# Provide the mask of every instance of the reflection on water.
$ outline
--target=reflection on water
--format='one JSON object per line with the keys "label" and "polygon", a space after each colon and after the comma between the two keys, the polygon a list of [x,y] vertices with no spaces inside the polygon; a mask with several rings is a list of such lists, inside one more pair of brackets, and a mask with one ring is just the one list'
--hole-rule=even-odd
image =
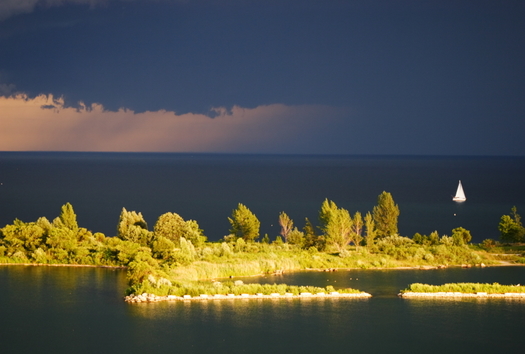
{"label": "reflection on water", "polygon": [[2,353],[50,352],[57,353],[142,353],[146,352],[217,353],[318,353],[322,352],[407,353],[423,351],[427,353],[520,352],[525,344],[522,327],[525,316],[525,302],[512,299],[400,299],[395,294],[412,282],[440,283],[461,281],[513,283],[525,283],[525,267],[508,267],[477,269],[451,269],[431,271],[407,270],[356,270],[331,273],[315,272],[301,272],[277,277],[243,278],[244,281],[283,282],[299,285],[329,285],[358,288],[374,294],[372,299],[254,299],[183,301],[137,304],[125,304],[122,298],[125,287],[125,271],[87,268],[0,267],[0,330],[2,341]]}
{"label": "reflection on water", "polygon": [[159,320],[159,319],[182,318],[191,319],[197,311],[203,318],[220,321],[234,319],[242,319],[242,327],[250,325],[253,318],[264,316],[265,321],[282,321],[289,317],[290,313],[301,317],[316,316],[321,313],[330,314],[329,318],[336,318],[343,308],[347,309],[360,303],[369,301],[369,299],[315,298],[284,298],[280,299],[232,299],[164,302],[152,303],[138,303],[130,304],[130,315]]}

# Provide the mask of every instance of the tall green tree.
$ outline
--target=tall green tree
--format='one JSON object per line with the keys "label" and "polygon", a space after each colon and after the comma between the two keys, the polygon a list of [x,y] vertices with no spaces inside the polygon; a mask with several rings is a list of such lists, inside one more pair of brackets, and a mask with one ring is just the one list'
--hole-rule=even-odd
{"label": "tall green tree", "polygon": [[375,224],[371,213],[369,211],[365,216],[364,223],[366,232],[365,239],[368,250],[369,249],[374,245],[375,241],[376,233]]}
{"label": "tall green tree", "polygon": [[335,211],[332,215],[329,222],[325,228],[325,235],[327,244],[335,248],[340,252],[343,251],[352,239],[352,220],[350,214],[347,209],[340,208]]}
{"label": "tall green tree", "polygon": [[279,218],[279,225],[281,226],[281,230],[280,235],[284,238],[285,242],[288,242],[288,236],[292,230],[293,228],[293,221],[284,211],[280,213]]}
{"label": "tall green tree", "polygon": [[325,199],[321,205],[321,209],[319,213],[319,220],[321,224],[321,229],[328,224],[330,220],[336,212],[338,208],[335,202],[331,201],[332,200]]}
{"label": "tall green tree", "polygon": [[134,211],[127,211],[124,207],[121,213],[117,227],[117,237],[123,240],[130,241],[137,243],[143,246],[147,246],[151,242],[153,234],[148,231],[147,224],[140,212],[138,213]]}
{"label": "tall green tree", "polygon": [[202,247],[207,240],[207,238],[204,234],[204,232],[198,225],[197,221],[193,220],[186,220],[184,229],[183,236],[186,240],[191,242],[195,247]]}
{"label": "tall green tree", "polygon": [[324,236],[319,236],[316,231],[316,229],[310,220],[307,217],[305,220],[305,226],[303,227],[304,239],[303,248],[308,249],[314,247],[319,251],[323,251],[325,248],[325,240]]}
{"label": "tall green tree", "polygon": [[163,237],[173,242],[177,245],[179,244],[180,237],[183,237],[185,225],[185,221],[179,214],[168,212],[160,216],[154,226],[154,230],[155,238]]}
{"label": "tall green tree", "polygon": [[299,231],[297,227],[296,227],[288,233],[286,241],[290,244],[300,246],[298,247],[303,247],[304,243],[304,232],[300,231]]}
{"label": "tall green tree", "polygon": [[77,217],[74,211],[73,206],[69,203],[67,203],[61,207],[61,212],[58,218],[53,221],[53,226],[61,228],[67,228],[75,232],[78,231]]}
{"label": "tall green tree", "polygon": [[378,201],[377,205],[373,209],[373,217],[377,233],[376,232],[377,237],[381,238],[397,234],[398,232],[398,217],[400,213],[398,205],[395,204],[391,194],[385,191],[383,191],[378,197]]}
{"label": "tall green tree", "polygon": [[230,233],[237,238],[242,238],[246,241],[255,241],[259,237],[260,227],[260,222],[256,216],[244,205],[239,203],[237,208],[232,211],[232,216],[228,218],[231,225]]}
{"label": "tall green tree", "polygon": [[326,243],[327,247],[333,248],[340,252],[343,251],[352,239],[352,228],[353,224],[351,216],[347,209],[338,208],[335,202],[326,199],[322,205],[319,214],[319,219],[321,223],[321,229],[324,233]]}
{"label": "tall green tree", "polygon": [[168,212],[159,217],[154,227],[154,237],[156,238],[163,237],[172,241],[175,245],[179,246],[181,237],[184,237],[187,241],[191,241],[194,246],[199,247],[203,245],[206,240],[203,231],[195,220],[184,220],[179,214]]}
{"label": "tall green tree", "polygon": [[[459,227],[452,230],[452,240],[454,245],[460,246],[466,244],[467,244],[471,241],[472,237],[469,230],[467,230],[462,227]],[[439,236],[437,235],[437,231],[436,231],[432,234],[435,234],[438,239],[438,243],[439,241]],[[433,242],[435,241],[430,241]]]}
{"label": "tall green tree", "polygon": [[363,239],[362,235],[364,223],[363,224],[363,219],[361,214],[358,210],[354,215],[352,222],[351,242],[356,246],[356,250],[359,245],[359,244]]}
{"label": "tall green tree", "polygon": [[525,229],[522,224],[521,220],[521,216],[517,213],[517,209],[514,205],[511,210],[511,215],[503,215],[500,220],[498,227],[500,234],[500,239],[505,242],[509,242],[512,243],[517,242],[521,242],[525,240]]}

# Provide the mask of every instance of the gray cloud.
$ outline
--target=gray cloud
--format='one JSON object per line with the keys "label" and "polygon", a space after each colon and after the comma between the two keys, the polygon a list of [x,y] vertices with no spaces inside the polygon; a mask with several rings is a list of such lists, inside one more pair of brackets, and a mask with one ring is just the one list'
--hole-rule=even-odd
{"label": "gray cloud", "polygon": [[67,4],[86,4],[92,7],[96,6],[96,5],[108,2],[110,0],[0,0],[0,21],[6,20],[8,18],[16,15],[33,12],[37,6],[46,7],[50,7],[61,6]]}
{"label": "gray cloud", "polygon": [[1,84],[0,82],[0,96],[8,96],[14,93],[15,87],[15,85],[13,84]]}
{"label": "gray cloud", "polygon": [[15,85],[11,83],[9,83],[9,80],[5,78],[5,73],[0,70],[0,96],[9,96],[15,94]]}
{"label": "gray cloud", "polygon": [[0,3],[0,22],[12,16],[23,13],[27,13],[32,12],[34,8],[39,1],[40,0],[2,0]]}

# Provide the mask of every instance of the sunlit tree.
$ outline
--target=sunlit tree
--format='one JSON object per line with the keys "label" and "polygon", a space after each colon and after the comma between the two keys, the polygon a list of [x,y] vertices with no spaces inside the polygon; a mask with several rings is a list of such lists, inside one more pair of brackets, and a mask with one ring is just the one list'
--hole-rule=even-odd
{"label": "sunlit tree", "polygon": [[121,239],[134,242],[139,244],[145,246],[149,244],[152,238],[152,233],[149,232],[147,228],[147,224],[140,212],[138,213],[134,211],[128,211],[123,207],[119,220],[117,228],[117,237],[121,238]]}
{"label": "sunlit tree", "polygon": [[369,211],[365,216],[364,222],[365,226],[366,233],[365,238],[366,244],[369,249],[374,245],[376,234],[375,224],[371,213]]}
{"label": "sunlit tree", "polygon": [[395,204],[391,194],[387,192],[383,191],[379,196],[377,205],[373,209],[373,217],[377,233],[375,234],[380,238],[398,234],[398,217],[400,213],[398,205]]}
{"label": "sunlit tree", "polygon": [[243,204],[239,203],[237,208],[232,211],[232,216],[228,218],[231,225],[230,233],[237,238],[242,238],[246,241],[252,241],[256,240],[259,236],[260,228],[260,222],[254,214]]}
{"label": "sunlit tree", "polygon": [[353,224],[351,216],[347,209],[338,208],[335,202],[326,199],[322,205],[319,214],[319,219],[321,223],[321,229],[324,233],[327,247],[335,248],[339,252],[343,251],[352,239],[352,228]]}
{"label": "sunlit tree", "polygon": [[361,214],[358,210],[354,215],[352,222],[352,230],[350,240],[351,238],[350,242],[354,243],[355,246],[358,247],[363,238],[362,234],[364,225],[363,223],[363,219]]}
{"label": "sunlit tree", "polygon": [[160,216],[154,226],[154,230],[155,238],[163,237],[173,242],[178,245],[179,243],[180,237],[184,237],[183,236],[185,225],[185,221],[179,214],[168,212]]}
{"label": "sunlit tree", "polygon": [[288,236],[291,231],[292,231],[293,227],[293,221],[284,211],[280,213],[279,218],[279,225],[281,226],[281,230],[280,234],[287,243],[288,241]]}
{"label": "sunlit tree", "polygon": [[470,242],[472,238],[470,231],[467,230],[462,227],[459,227],[452,230],[452,240],[454,245],[459,246],[466,244]]}
{"label": "sunlit tree", "polygon": [[77,217],[71,204],[67,203],[61,207],[61,212],[58,218],[53,221],[53,226],[58,227],[67,228],[75,232],[78,230]]}
{"label": "sunlit tree", "polygon": [[500,239],[505,242],[522,242],[525,238],[525,229],[521,222],[521,216],[517,212],[517,208],[514,206],[511,210],[511,215],[503,215],[500,220],[498,227],[500,234]]}

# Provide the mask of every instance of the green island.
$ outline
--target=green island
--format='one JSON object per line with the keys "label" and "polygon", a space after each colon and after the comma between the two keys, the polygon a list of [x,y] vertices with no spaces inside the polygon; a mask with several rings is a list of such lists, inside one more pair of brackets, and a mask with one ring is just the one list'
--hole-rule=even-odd
{"label": "green island", "polygon": [[493,297],[512,297],[525,298],[525,286],[519,285],[502,285],[498,283],[489,284],[487,283],[448,283],[441,285],[433,285],[417,283],[412,283],[407,289],[401,290],[399,296],[406,297],[450,297],[465,296],[469,297],[478,296],[484,297],[493,295]]}
{"label": "green island", "polygon": [[231,278],[270,274],[278,275],[287,272],[302,270],[329,271],[340,269],[401,268],[427,269],[454,266],[520,265],[525,263],[524,228],[516,208],[512,208],[511,215],[502,216],[499,226],[501,242],[488,239],[479,244],[471,244],[472,237],[469,231],[461,227],[453,229],[450,236],[440,235],[435,231],[428,235],[415,234],[411,237],[399,236],[397,223],[400,210],[390,193],[384,192],[378,196],[377,205],[363,216],[359,211],[354,214],[327,199],[322,203],[316,225],[306,218],[300,230],[284,211],[277,218],[282,232],[272,240],[267,234],[260,238],[260,221],[245,205],[239,203],[228,219],[231,226],[228,234],[218,241],[210,243],[196,220],[185,220],[177,213],[168,212],[160,216],[151,230],[140,212],[122,210],[117,224],[116,235],[111,237],[78,226],[76,215],[70,203],[63,205],[59,216],[50,222],[45,216],[33,222],[24,222],[18,219],[0,229],[0,263],[28,265],[126,267],[129,285],[126,293],[128,301],[137,301],[143,293],[147,299],[199,298],[229,296],[345,296],[353,294],[370,295],[355,289],[336,289],[332,287],[292,286],[284,284],[248,284]]}

